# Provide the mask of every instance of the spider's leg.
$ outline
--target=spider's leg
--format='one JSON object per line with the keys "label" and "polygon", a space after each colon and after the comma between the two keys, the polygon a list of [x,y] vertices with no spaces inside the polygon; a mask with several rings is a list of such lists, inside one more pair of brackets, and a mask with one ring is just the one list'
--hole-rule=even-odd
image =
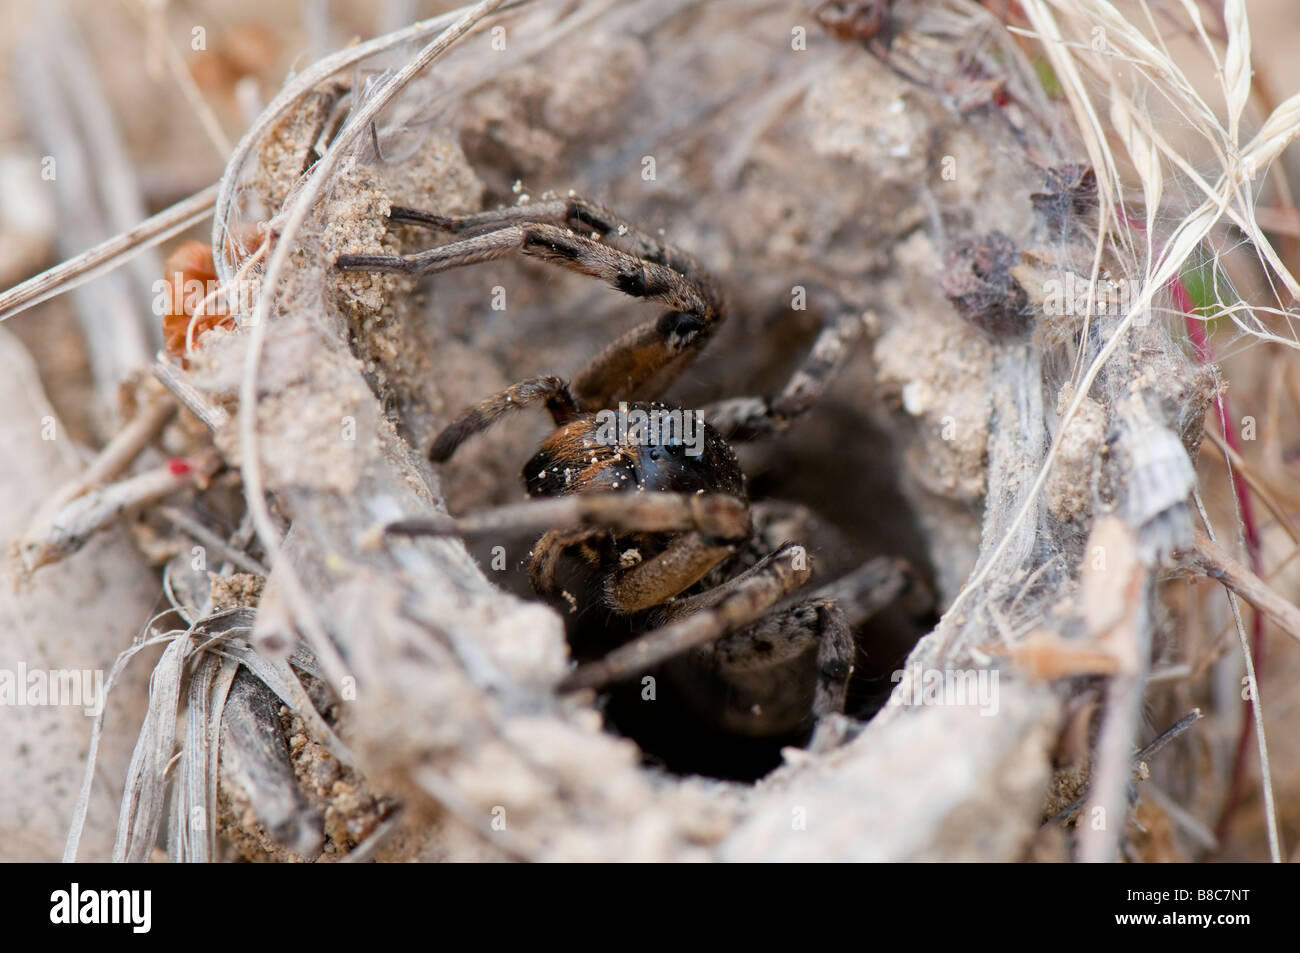
{"label": "spider's leg", "polygon": [[555,529],[546,533],[533,545],[528,566],[530,578],[535,591],[540,595],[553,601],[560,596],[557,578],[561,557],[572,548],[600,536],[603,530],[583,527],[574,529]]}
{"label": "spider's leg", "polygon": [[598,492],[536,499],[499,506],[460,517],[440,516],[407,520],[386,524],[384,532],[390,535],[480,536],[491,533],[515,533],[540,532],[556,528],[602,528],[624,533],[699,532],[714,539],[727,541],[742,540],[750,533],[749,508],[743,500],[723,494],[628,493]]}
{"label": "spider's leg", "polygon": [[599,409],[612,406],[623,400],[649,400],[659,395],[688,365],[712,336],[720,317],[720,311],[712,310],[705,316],[682,310],[665,312],[656,320],[644,323],[623,334],[592,359],[572,380],[573,392],[585,409]]}
{"label": "spider's leg", "polygon": [[760,438],[784,430],[791,421],[809,410],[823,395],[837,372],[843,365],[853,345],[864,333],[864,322],[856,315],[846,315],[832,321],[820,333],[808,354],[779,395],[771,399],[759,397],[740,397],[720,401],[703,409],[704,418],[729,441],[738,442]]}
{"label": "spider's leg", "polygon": [[924,585],[913,569],[904,560],[883,556],[870,559],[854,570],[815,590],[811,598],[837,603],[850,627],[858,627],[911,588]]}
{"label": "spider's leg", "polygon": [[844,710],[856,649],[850,625],[843,611],[835,602],[816,600],[820,639],[816,663],[817,677],[811,714],[818,720]]}
{"label": "spider's leg", "polygon": [[691,586],[731,553],[751,532],[750,510],[744,500],[721,494],[626,493],[605,492],[536,499],[497,507],[457,518],[442,516],[401,521],[385,525],[384,532],[390,535],[444,535],[481,536],[487,534],[550,531],[534,546],[529,572],[542,594],[553,594],[555,570],[560,556],[567,549],[605,530],[620,533],[681,533],[663,552],[612,577],[607,589],[607,600],[615,611],[629,613],[661,603]]}
{"label": "spider's leg", "polygon": [[[499,227],[405,256],[351,254],[338,257],[336,267],[343,270],[364,270],[422,276],[518,253],[547,261],[605,281],[627,295],[665,304],[670,311],[627,332],[594,358],[571,382],[572,392],[583,409],[602,409],[624,399],[652,399],[676,377],[714,333],[723,316],[721,300],[711,280],[690,256],[637,230],[617,237],[648,258],[583,235],[569,227],[529,220],[538,216],[538,206],[525,206],[456,219],[403,209],[400,214],[420,217],[420,223],[449,230],[467,228],[456,223],[470,219],[483,228],[502,221]],[[583,204],[583,229],[600,234],[590,221],[600,221],[616,235],[622,225],[616,218],[597,218],[596,205]]]}
{"label": "spider's leg", "polygon": [[615,611],[628,614],[658,605],[676,596],[697,582],[717,565],[732,554],[739,539],[728,540],[691,531],[676,538],[659,554],[607,579],[605,589],[606,602]]}
{"label": "spider's leg", "polygon": [[427,250],[407,255],[351,254],[338,256],[334,266],[340,270],[359,270],[402,274],[417,277],[485,261],[495,260],[520,251],[524,238],[524,226],[512,226],[447,243]]}
{"label": "spider's leg", "polygon": [[545,223],[564,226],[585,237],[609,239],[618,247],[639,258],[666,266],[689,278],[704,275],[704,270],[690,254],[641,229],[605,207],[576,195],[572,195],[566,199],[554,199],[460,215],[445,215],[394,205],[389,212],[389,222],[422,226],[455,234],[474,233],[509,225],[528,223]]}
{"label": "spider's leg", "polygon": [[641,674],[692,648],[710,643],[753,622],[771,607],[804,583],[810,575],[806,551],[800,546],[789,543],[744,573],[716,588],[686,601],[699,606],[698,611],[649,632],[615,650],[599,660],[579,667],[560,683],[559,690],[566,691],[598,687]]}
{"label": "spider's leg", "polygon": [[759,619],[707,646],[685,653],[656,670],[666,684],[658,692],[667,700],[665,693],[729,735],[790,738],[808,728],[812,722],[843,712],[855,654],[853,635],[835,603],[807,596],[769,609]]}
{"label": "spider's leg", "polygon": [[469,437],[488,428],[508,411],[521,409],[537,402],[544,402],[556,426],[564,425],[579,414],[577,405],[566,384],[558,377],[548,376],[523,380],[464,411],[437,436],[429,452],[430,459],[435,462],[444,462],[450,458],[458,446]]}

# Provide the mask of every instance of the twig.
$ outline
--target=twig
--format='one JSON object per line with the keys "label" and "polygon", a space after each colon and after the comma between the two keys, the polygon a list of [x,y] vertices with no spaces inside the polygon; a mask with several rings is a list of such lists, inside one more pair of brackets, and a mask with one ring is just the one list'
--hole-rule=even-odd
{"label": "twig", "polygon": [[1195,534],[1194,560],[1207,575],[1223,584],[1232,593],[1239,596],[1273,621],[1283,632],[1300,642],[1300,608],[1281,596],[1254,573],[1198,529]]}
{"label": "twig", "polygon": [[218,462],[214,454],[198,460],[171,463],[112,485],[94,488],[60,507],[44,523],[33,527],[18,545],[23,569],[29,573],[40,567],[59,560],[80,549],[91,536],[125,514],[206,480]]}
{"label": "twig", "polygon": [[[1131,782],[1133,745],[1141,714],[1144,686],[1150,652],[1151,626],[1148,604],[1150,570],[1138,559],[1136,531],[1116,517],[1098,521],[1087,545],[1104,545],[1108,553],[1108,570],[1096,570],[1091,563],[1084,582],[1085,618],[1095,638],[1105,643],[1120,660],[1119,671],[1109,680],[1105,718],[1096,745],[1094,767],[1085,809],[1090,819],[1100,819],[1101,824],[1087,823],[1079,832],[1079,859],[1084,862],[1110,862],[1116,859],[1128,810],[1128,789]],[[1120,606],[1102,605],[1101,591],[1116,591]]]}
{"label": "twig", "polygon": [[[1235,621],[1228,621],[1211,642],[1209,647],[1190,669],[1188,676],[1194,678],[1202,674],[1226,652],[1226,640],[1231,631],[1235,629]],[[1265,584],[1271,583],[1294,561],[1300,557],[1300,545],[1297,545],[1271,567],[1267,573],[1260,577]]]}
{"label": "twig", "polygon": [[115,434],[83,472],[70,482],[57,489],[38,511],[38,516],[32,521],[34,525],[42,524],[48,514],[91,489],[112,479],[127,468],[147,445],[156,437],[175,413],[177,406],[168,394],[160,393],[143,405],[134,417]]}
{"label": "twig", "polygon": [[[1264,481],[1249,467],[1236,450],[1219,435],[1207,429],[1206,433],[1210,440],[1209,445],[1231,466],[1233,474],[1240,475],[1295,543],[1300,544],[1300,530],[1292,521],[1284,506],[1278,501]],[[1256,566],[1255,570],[1259,573],[1260,567]]]}
{"label": "twig", "polygon": [[[1251,647],[1241,616],[1236,590],[1226,582],[1228,576],[1226,571],[1221,579],[1228,588],[1228,602],[1235,620],[1250,688],[1254,702],[1254,727],[1260,764],[1262,788],[1271,860],[1276,863],[1281,862],[1281,847],[1266,739],[1263,724],[1262,704]],[[1216,548],[1217,554],[1228,556],[1214,542],[1212,528],[1202,500],[1198,491],[1193,496],[1198,512],[1206,530],[1205,540]],[[1238,564],[1236,568],[1244,575],[1254,576]],[[1261,584],[1260,588],[1273,596],[1277,595]],[[1295,606],[1286,603],[1293,611]]]}
{"label": "twig", "polygon": [[155,376],[183,406],[197,417],[214,433],[227,423],[229,415],[223,408],[215,404],[191,382],[190,378],[174,365],[163,361],[157,361],[151,366]]}
{"label": "twig", "polygon": [[0,322],[57,295],[73,289],[128,262],[136,255],[199,223],[210,214],[217,198],[218,184],[213,184],[192,196],[151,217],[133,228],[112,237],[84,252],[27,280],[0,294]]}
{"label": "twig", "polygon": [[199,543],[218,553],[239,568],[254,575],[269,576],[269,570],[254,558],[230,545],[218,535],[182,511],[172,506],[159,506],[157,512]]}

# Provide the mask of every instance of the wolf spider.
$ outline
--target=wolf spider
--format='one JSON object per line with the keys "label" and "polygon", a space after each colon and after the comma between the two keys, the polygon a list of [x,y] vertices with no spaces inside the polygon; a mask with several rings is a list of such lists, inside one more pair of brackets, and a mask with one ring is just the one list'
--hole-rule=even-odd
{"label": "wolf spider", "polygon": [[[624,402],[628,412],[672,409],[654,401],[713,337],[724,315],[716,284],[693,257],[570,192],[570,197],[452,217],[394,206],[392,223],[422,226],[458,236],[432,248],[406,256],[344,255],[336,268],[423,276],[519,253],[606,281],[627,295],[660,303],[669,310],[618,337],[568,383],[556,376],[528,378],[466,410],[434,439],[429,458],[446,462],[463,442],[511,411],[539,404],[548,411],[556,428],[522,470],[529,500],[459,517],[410,520],[386,526],[388,534],[476,536],[512,532],[540,533],[527,564],[535,590],[570,618],[570,645],[579,664],[558,687],[562,692],[592,687],[621,693],[622,707],[662,710],[667,696],[678,720],[659,720],[716,735],[733,745],[744,739],[783,743],[806,741],[815,721],[843,710],[855,653],[852,629],[903,591],[907,572],[898,560],[878,559],[804,598],[789,599],[812,576],[806,549],[779,538],[786,509],[748,501],[745,476],[729,443],[777,434],[817,401],[863,328],[860,317],[843,315],[826,323],[807,357],[778,396],[730,398],[703,410],[702,440],[688,441],[684,428],[663,412],[633,439],[629,432],[612,441],[601,434],[602,413]],[[656,685],[654,706],[641,702],[646,684]],[[658,676],[655,684],[634,681],[648,672]]]}

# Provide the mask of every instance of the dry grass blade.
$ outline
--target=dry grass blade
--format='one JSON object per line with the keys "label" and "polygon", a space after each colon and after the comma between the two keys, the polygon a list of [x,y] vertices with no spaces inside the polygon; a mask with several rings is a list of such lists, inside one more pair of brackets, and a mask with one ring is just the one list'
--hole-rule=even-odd
{"label": "dry grass blade", "polygon": [[184,809],[184,815],[174,814],[173,847],[178,854],[193,857],[208,856],[207,847],[190,836],[197,833],[204,839],[211,837],[215,754],[212,739],[220,724],[222,700],[228,687],[225,672],[233,678],[233,667],[203,658],[190,682],[186,743],[179,756],[175,756],[177,718],[188,661],[212,643],[247,631],[247,614],[238,609],[214,612],[183,632],[170,633],[170,640],[151,676],[148,709],[129,765],[113,856],[114,862],[146,862],[153,854],[166,812],[168,776],[177,762],[188,765],[175,790],[174,812]]}
{"label": "dry grass blade", "polygon": [[205,863],[214,859],[216,802],[220,731],[225,699],[239,666],[235,660],[208,654],[203,657],[191,678],[186,705],[184,747],[177,767],[172,796],[172,818],[169,827],[169,859],[173,862]]}
{"label": "dry grass blade", "polygon": [[[1075,417],[1101,371],[1121,345],[1137,318],[1149,313],[1155,295],[1175,278],[1226,213],[1246,229],[1260,250],[1272,261],[1271,246],[1257,226],[1250,228],[1251,205],[1228,211],[1234,196],[1241,197],[1234,187],[1240,169],[1228,168],[1224,185],[1180,222],[1155,260],[1148,262],[1143,286],[1127,312],[1074,388],[1075,396],[1062,416],[1061,427],[1037,475],[1032,490],[1000,543],[949,609],[957,612],[987,577],[1009,544],[1013,533],[1024,524],[1033,509],[1060,450],[1061,435]],[[1060,75],[1066,92],[1083,118],[1079,123],[1096,168],[1109,170],[1112,183],[1099,182],[1104,194],[1118,195],[1123,189],[1095,111],[1090,107],[1091,95],[1073,63],[1078,48],[1063,44],[1046,0],[1029,0],[1024,5],[1055,65],[1061,65]],[[1146,55],[1154,68],[1167,68],[1171,75],[1181,75],[1172,64],[1109,4],[1089,2],[1068,6],[1052,2],[1070,13],[1085,17],[1110,30],[1109,41],[1122,36],[1139,53]],[[1300,112],[1285,129],[1286,141],[1300,133]],[[1287,107],[1284,103],[1265,124],[1277,123]],[[1103,245],[1106,219],[1103,214],[1097,247]],[[1280,128],[1270,133],[1270,141],[1279,141],[1285,134]],[[1281,268],[1284,278],[1290,274]]]}
{"label": "dry grass blade", "polygon": [[214,184],[142,222],[137,226],[113,237],[78,255],[23,282],[0,294],[0,322],[57,295],[71,290],[130,261],[135,255],[162,242],[199,223],[209,216],[217,198],[218,185]]}
{"label": "dry grass blade", "polygon": [[1251,39],[1244,0],[1225,0],[1224,13],[1228,36],[1228,42],[1223,65],[1223,80],[1229,117],[1228,135],[1231,142],[1239,141],[1240,121],[1250,97],[1251,83]]}
{"label": "dry grass blade", "polygon": [[[100,742],[102,737],[105,707],[102,703],[94,718],[84,769],[82,785],[75,805],[62,859],[64,863],[76,862],[80,842],[90,801],[91,790],[95,776]],[[142,639],[118,655],[105,681],[104,692],[105,699],[116,685],[131,660],[142,651],[160,645],[168,644],[176,639],[175,632]]]}
{"label": "dry grass blade", "polygon": [[[1264,725],[1264,714],[1253,653],[1242,618],[1236,590],[1228,586],[1228,601],[1238,635],[1254,711],[1253,722],[1261,774],[1260,780],[1271,861],[1281,863],[1281,843],[1272,777],[1272,771]],[[1205,535],[1198,546],[1198,554],[1218,555],[1213,530],[1200,495],[1196,493],[1194,497],[1197,510],[1205,530]],[[1233,575],[1239,582],[1250,574],[1243,568]],[[1227,577],[1226,566],[1220,579],[1224,581]],[[1215,568],[1224,564],[1220,558]]]}
{"label": "dry grass blade", "polygon": [[117,840],[113,852],[113,863],[149,861],[161,828],[166,806],[166,776],[175,746],[175,730],[184,669],[191,648],[190,631],[173,638],[153,671],[150,681],[149,708],[129,765],[119,821]]}
{"label": "dry grass blade", "polygon": [[218,651],[238,660],[273,691],[281,701],[299,716],[314,739],[321,743],[341,764],[356,768],[358,764],[356,757],[322,718],[288,662],[269,660],[248,646],[236,641],[222,646]]}

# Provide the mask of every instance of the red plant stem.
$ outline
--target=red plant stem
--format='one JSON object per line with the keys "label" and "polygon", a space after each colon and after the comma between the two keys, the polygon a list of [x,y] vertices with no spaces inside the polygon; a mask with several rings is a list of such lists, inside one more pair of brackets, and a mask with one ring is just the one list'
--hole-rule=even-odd
{"label": "red plant stem", "polygon": [[[1216,834],[1221,846],[1225,843],[1234,813],[1240,803],[1245,783],[1245,767],[1251,746],[1255,712],[1252,696],[1259,688],[1251,685],[1250,697],[1244,700],[1243,721],[1235,750],[1229,787],[1216,827]],[[1242,473],[1231,469],[1231,485],[1239,506],[1248,556],[1253,570],[1258,575],[1263,575],[1258,528],[1254,517],[1252,497]],[[1181,278],[1175,277],[1169,284],[1176,305],[1184,312],[1187,331],[1198,359],[1203,364],[1212,363],[1213,357],[1206,325],[1194,315],[1195,306]],[[1226,445],[1240,456],[1240,446],[1235,428],[1228,424],[1232,419],[1227,398],[1220,393],[1216,398],[1221,431]],[[1251,648],[1257,678],[1262,669],[1264,650],[1264,634],[1263,617],[1258,611],[1251,611]]]}

